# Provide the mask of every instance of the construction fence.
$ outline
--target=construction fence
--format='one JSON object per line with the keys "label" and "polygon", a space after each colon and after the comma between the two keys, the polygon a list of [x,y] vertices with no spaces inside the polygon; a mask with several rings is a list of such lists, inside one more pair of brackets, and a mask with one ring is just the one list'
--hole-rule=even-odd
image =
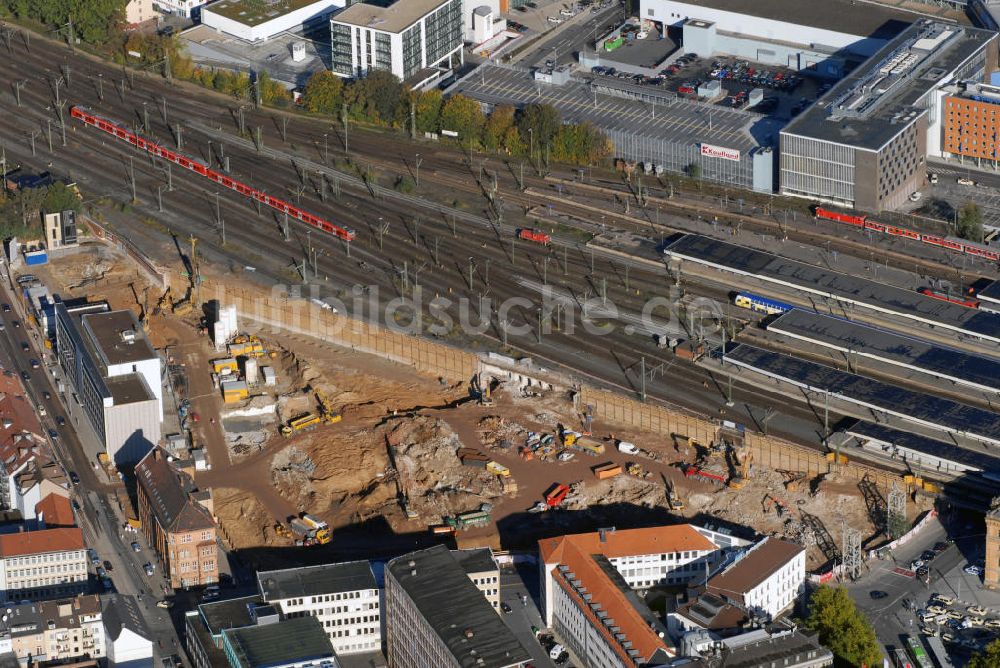
{"label": "construction fence", "polygon": [[324,340],[357,351],[371,354],[413,367],[417,371],[433,375],[450,382],[469,382],[479,370],[479,359],[477,355],[378,325],[335,313],[301,297],[276,289],[270,295],[257,290],[228,286],[223,284],[204,282],[201,288],[202,300],[215,299],[222,306],[236,305],[239,318],[251,320],[262,325]]}
{"label": "construction fence", "polygon": [[116,234],[88,216],[80,214],[80,218],[84,221],[91,230],[95,238],[99,239],[118,249],[132,259],[152,283],[159,285],[161,289],[166,289],[169,283],[169,273],[160,268],[130,241]]}

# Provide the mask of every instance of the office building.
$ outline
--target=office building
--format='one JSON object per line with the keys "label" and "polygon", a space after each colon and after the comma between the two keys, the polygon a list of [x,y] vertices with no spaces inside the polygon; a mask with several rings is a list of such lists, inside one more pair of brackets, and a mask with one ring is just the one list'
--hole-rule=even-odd
{"label": "office building", "polygon": [[258,572],[257,579],[262,601],[278,608],[285,619],[309,616],[314,617],[319,621],[338,656],[377,651],[381,648],[381,615],[380,592],[370,565],[366,560],[271,571]]}
{"label": "office building", "polygon": [[164,574],[169,576],[173,588],[212,584],[218,581],[218,557],[216,526],[211,510],[212,502],[210,491],[197,489],[189,473],[179,470],[163,449],[158,447],[150,451],[135,468],[139,520],[148,542],[160,559]]}
{"label": "office building", "polygon": [[43,530],[0,535],[0,602],[44,599],[71,596],[86,592],[88,576],[86,551],[81,530],[77,528],[56,528]]}
{"label": "office building", "polygon": [[923,18],[895,37],[780,132],[780,184],[782,193],[869,211],[897,208],[925,183],[927,156],[942,156],[943,112],[941,108],[945,85],[963,81],[981,81],[997,64],[997,33]]}
{"label": "office building", "polygon": [[308,616],[271,623],[261,623],[222,631],[222,647],[231,668],[338,668],[339,665],[328,637],[317,618]]}
{"label": "office building", "polygon": [[69,310],[62,302],[55,304],[57,355],[72,398],[81,408],[112,460],[119,464],[136,463],[160,440],[160,423],[163,417],[162,404],[161,361],[132,312],[127,310],[90,312]]}
{"label": "office building", "polygon": [[261,2],[254,0],[217,0],[201,10],[201,23],[227,35],[249,42],[262,42],[284,33],[302,31],[325,24],[332,13],[345,6],[345,0],[284,0],[280,2]]}
{"label": "office building", "polygon": [[385,568],[386,645],[389,665],[395,668],[457,668],[461,667],[500,668],[524,666],[531,658],[480,591],[471,581],[454,555],[445,546],[437,546],[392,559]]}
{"label": "office building", "polygon": [[707,590],[724,599],[735,603],[753,613],[763,614],[773,619],[790,609],[804,589],[805,575],[805,549],[800,545],[772,537],[768,537],[748,548],[731,563],[708,581]]}
{"label": "office building", "polygon": [[944,157],[956,159],[963,164],[1000,169],[1000,122],[997,115],[1000,110],[1000,87],[976,82],[963,82],[946,87],[942,107],[942,124],[943,128],[942,151]]}
{"label": "office building", "polygon": [[195,609],[185,613],[185,648],[194,668],[218,668],[229,665],[222,647],[222,634],[223,630],[240,628],[258,623],[258,612],[265,623],[279,619],[279,613],[274,606],[265,605],[259,595],[202,603]]}
{"label": "office building", "polygon": [[21,666],[34,666],[55,663],[73,663],[87,659],[102,659],[105,655],[105,639],[100,598],[96,595],[81,595],[70,598],[8,605],[0,623],[0,646],[14,653]]}
{"label": "office building", "polygon": [[362,77],[372,70],[386,70],[405,81],[428,69],[451,70],[463,63],[463,33],[462,0],[397,0],[385,5],[361,2],[353,4],[331,18],[332,72],[343,77]]}
{"label": "office building", "polygon": [[112,666],[130,668],[153,668],[153,635],[143,618],[136,598],[131,596],[115,594],[105,597],[103,616],[105,631],[108,663]]}
{"label": "office building", "polygon": [[500,572],[499,567],[491,548],[473,548],[461,550],[453,550],[452,554],[472,582],[483,594],[494,609],[499,609],[500,603]]}

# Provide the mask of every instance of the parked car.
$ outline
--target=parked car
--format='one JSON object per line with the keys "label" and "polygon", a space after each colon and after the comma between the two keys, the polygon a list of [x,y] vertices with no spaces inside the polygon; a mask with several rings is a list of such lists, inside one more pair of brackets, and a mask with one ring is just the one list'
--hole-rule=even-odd
{"label": "parked car", "polygon": [[502,601],[500,606],[502,611],[506,614],[511,614],[512,610],[511,606],[507,603]]}
{"label": "parked car", "polygon": [[139,543],[135,541],[131,542],[131,547],[134,552],[141,552],[141,547]]}
{"label": "parked car", "polygon": [[65,426],[66,422],[64,417],[62,416],[56,416],[56,421],[59,426]]}
{"label": "parked car", "polygon": [[160,608],[167,609],[171,608],[173,605],[172,601],[166,600],[160,600],[156,602],[156,606]]}
{"label": "parked car", "polygon": [[975,182],[969,178],[963,177],[957,178],[957,184],[965,186],[974,186]]}
{"label": "parked car", "polygon": [[11,308],[10,304],[6,303],[5,302],[2,306],[3,313],[4,312],[10,312]]}
{"label": "parked car", "polygon": [[103,562],[105,569],[109,572],[113,571],[113,567],[110,561],[106,560]]}
{"label": "parked car", "polygon": [[143,569],[146,575],[151,577],[154,573],[154,568],[152,564],[147,562],[143,565]]}
{"label": "parked car", "polygon": [[982,574],[982,567],[975,565],[968,565],[962,570],[967,574],[971,575],[978,576]]}
{"label": "parked car", "polygon": [[71,481],[72,484],[76,485],[80,483],[80,479],[78,474],[74,471],[70,471],[69,473],[69,477]]}
{"label": "parked car", "polygon": [[42,393],[43,399],[48,400],[52,399],[51,398],[51,394],[47,391],[43,391]]}
{"label": "parked car", "polygon": [[100,577],[104,578],[107,574],[106,569],[102,566],[98,566],[96,569],[96,574]]}
{"label": "parked car", "polygon": [[54,429],[48,429],[48,434],[51,439],[55,440],[59,438],[59,436],[58,432]]}
{"label": "parked car", "polygon": [[878,600],[886,598],[889,595],[885,591],[877,590],[872,590],[869,595],[872,600]]}
{"label": "parked car", "polygon": [[105,577],[101,578],[102,585],[105,591],[112,591],[113,587],[113,583],[112,583],[111,579],[105,576]]}
{"label": "parked car", "polygon": [[24,341],[20,344],[23,352],[28,352],[30,349],[28,342]]}
{"label": "parked car", "polygon": [[32,369],[37,369],[40,367],[40,363],[38,359],[34,358],[30,359],[30,366],[31,364]]}

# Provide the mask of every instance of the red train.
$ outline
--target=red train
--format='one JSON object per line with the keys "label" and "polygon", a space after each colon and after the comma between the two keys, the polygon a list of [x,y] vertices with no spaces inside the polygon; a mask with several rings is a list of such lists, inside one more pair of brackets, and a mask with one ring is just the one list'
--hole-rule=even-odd
{"label": "red train", "polygon": [[936,299],[956,304],[970,308],[978,309],[980,306],[980,301],[972,297],[973,292],[970,290],[968,297],[962,296],[952,296],[945,293],[938,292],[926,287],[920,287],[917,291],[926,296]]}
{"label": "red train", "polygon": [[547,246],[551,244],[551,236],[539,230],[530,228],[521,228],[517,230],[517,235],[520,239],[534,242]]}
{"label": "red train", "polygon": [[818,219],[833,221],[883,233],[893,236],[898,236],[918,240],[924,243],[941,247],[957,252],[984,258],[995,261],[1000,260],[1000,252],[985,245],[969,241],[920,232],[877,222],[864,215],[855,215],[838,212],[816,206],[814,210],[814,216]]}
{"label": "red train", "polygon": [[357,236],[353,230],[335,225],[288,203],[249,186],[209,167],[198,161],[165,148],[126,129],[111,121],[93,114],[84,108],[75,105],[71,110],[71,115],[88,125],[95,127],[155,156],[162,158],[203,176],[221,185],[269,206],[311,226],[320,230],[337,236],[347,241],[351,241]]}

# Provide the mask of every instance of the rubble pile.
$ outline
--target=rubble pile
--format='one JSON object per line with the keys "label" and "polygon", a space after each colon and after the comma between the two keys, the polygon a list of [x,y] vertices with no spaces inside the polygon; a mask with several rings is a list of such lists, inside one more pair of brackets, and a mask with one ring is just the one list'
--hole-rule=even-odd
{"label": "rubble pile", "polygon": [[316,464],[307,454],[295,446],[290,446],[277,453],[272,460],[271,469],[271,483],[299,507],[307,506],[314,492],[312,475],[316,469]]}
{"label": "rubble pile", "polygon": [[522,440],[524,435],[527,431],[524,427],[512,421],[496,415],[490,415],[481,419],[477,426],[481,443],[491,450],[508,450],[515,444]]}

